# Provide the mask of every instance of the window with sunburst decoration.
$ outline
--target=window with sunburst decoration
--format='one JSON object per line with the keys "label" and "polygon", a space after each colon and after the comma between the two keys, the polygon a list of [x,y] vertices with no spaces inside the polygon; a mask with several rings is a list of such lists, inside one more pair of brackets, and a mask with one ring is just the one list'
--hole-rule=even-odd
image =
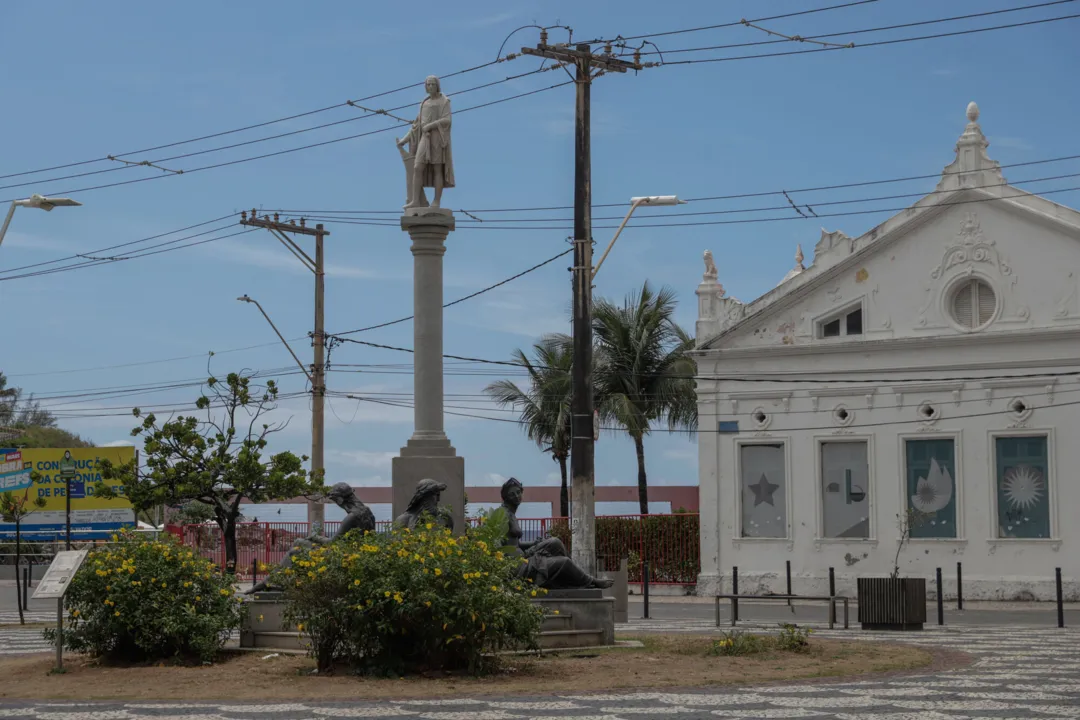
{"label": "window with sunburst decoration", "polygon": [[1048,480],[1048,438],[1044,436],[1023,436],[1019,437],[998,437],[995,442],[998,516],[998,537],[1005,538],[1045,539],[1051,537],[1050,508],[1050,490]]}

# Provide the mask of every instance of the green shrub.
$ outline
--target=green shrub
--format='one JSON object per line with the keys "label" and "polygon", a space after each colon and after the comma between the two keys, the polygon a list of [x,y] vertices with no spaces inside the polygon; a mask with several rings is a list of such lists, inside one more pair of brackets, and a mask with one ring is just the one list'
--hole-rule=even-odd
{"label": "green shrub", "polygon": [[814,631],[808,628],[799,628],[797,625],[789,623],[783,623],[777,640],[777,645],[779,649],[792,652],[805,652],[809,647],[809,637]]}
{"label": "green shrub", "polygon": [[772,643],[770,639],[755,635],[748,634],[735,630],[730,632],[721,632],[721,638],[715,640],[707,653],[712,656],[740,656],[760,653],[771,649]]}
{"label": "green shrub", "polygon": [[[240,624],[241,602],[235,595],[229,578],[222,575],[212,563],[197,556],[167,533],[156,539],[145,538],[136,533],[125,533],[114,537],[115,543],[90,552],[66,593],[67,619],[63,642],[67,649],[114,661],[134,662],[174,658],[186,660],[211,661]],[[55,642],[56,629],[45,630],[46,639]]]}
{"label": "green shrub", "polygon": [[295,557],[292,566],[275,572],[274,583],[284,588],[286,625],[311,636],[311,652],[323,672],[344,661],[363,673],[400,675],[431,670],[482,672],[492,666],[490,653],[509,648],[536,648],[542,613],[530,600],[545,593],[517,578],[516,570],[522,559],[494,549],[480,530],[456,537],[428,522],[414,531],[400,530],[379,534],[358,532]]}

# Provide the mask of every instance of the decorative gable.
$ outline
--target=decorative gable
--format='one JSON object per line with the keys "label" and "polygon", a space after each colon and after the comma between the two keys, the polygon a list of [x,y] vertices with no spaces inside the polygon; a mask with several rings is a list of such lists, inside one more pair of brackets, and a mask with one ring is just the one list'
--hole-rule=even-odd
{"label": "decorative gable", "polygon": [[857,238],[823,228],[811,265],[804,268],[798,252],[796,267],[776,287],[747,305],[725,296],[708,253],[705,276],[699,288],[698,347],[731,349],[790,345],[847,344],[892,338],[1001,332],[1018,329],[1080,326],[1080,213],[1006,184],[999,165],[985,153],[989,144],[978,125],[979,109],[973,102],[967,108],[968,123],[956,146],[956,159],[944,169],[937,190]]}

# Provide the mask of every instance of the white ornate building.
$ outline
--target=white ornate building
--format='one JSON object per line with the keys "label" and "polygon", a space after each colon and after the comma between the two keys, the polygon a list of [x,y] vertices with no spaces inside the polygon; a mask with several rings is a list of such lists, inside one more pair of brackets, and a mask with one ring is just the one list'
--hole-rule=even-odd
{"label": "white ornate building", "polygon": [[1053,599],[1055,568],[1062,568],[1068,597],[1077,598],[1080,568],[1080,450],[1080,213],[1007,184],[978,123],[978,107],[971,103],[965,129],[935,191],[858,238],[823,230],[811,264],[804,268],[800,249],[795,269],[774,289],[749,304],[725,296],[709,252],[699,295],[697,338],[702,566],[698,593],[729,592],[732,566],[739,567],[740,592],[785,592],[785,562],[790,560],[796,593],[826,592],[829,566],[835,568],[839,592],[854,593],[854,577],[890,574],[899,546],[902,519],[910,519],[911,537],[898,556],[902,573],[930,578],[942,567],[946,596],[954,596],[957,562],[962,562],[965,599]]}

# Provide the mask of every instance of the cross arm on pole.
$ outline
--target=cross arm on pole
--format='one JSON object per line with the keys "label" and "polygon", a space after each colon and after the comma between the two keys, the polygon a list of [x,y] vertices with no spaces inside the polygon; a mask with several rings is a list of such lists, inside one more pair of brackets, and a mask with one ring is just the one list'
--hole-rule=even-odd
{"label": "cross arm on pole", "polygon": [[523,48],[521,53],[563,62],[575,63],[581,60],[587,60],[592,67],[606,71],[624,73],[628,70],[640,70],[644,66],[605,55],[597,55],[585,50],[574,49],[568,46],[540,44],[535,48]]}

